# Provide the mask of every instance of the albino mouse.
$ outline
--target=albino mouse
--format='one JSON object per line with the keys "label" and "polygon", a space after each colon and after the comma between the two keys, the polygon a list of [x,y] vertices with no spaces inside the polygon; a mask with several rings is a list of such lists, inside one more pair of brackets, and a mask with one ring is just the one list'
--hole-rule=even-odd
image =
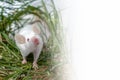
{"label": "albino mouse", "polygon": [[20,50],[21,54],[23,58],[22,64],[28,63],[27,62],[26,57],[31,53],[33,53],[33,57],[34,59],[33,64],[33,68],[36,69],[38,68],[37,61],[41,52],[42,48],[43,48],[43,44],[46,43],[50,35],[50,33],[47,27],[44,22],[40,21],[34,21],[30,23],[24,25],[24,27],[20,29],[16,34],[15,32],[15,41],[17,46]]}

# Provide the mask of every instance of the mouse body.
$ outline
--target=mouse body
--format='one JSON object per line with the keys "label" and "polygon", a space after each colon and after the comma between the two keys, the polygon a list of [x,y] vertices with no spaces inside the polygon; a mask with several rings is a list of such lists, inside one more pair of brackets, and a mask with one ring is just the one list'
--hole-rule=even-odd
{"label": "mouse body", "polygon": [[15,33],[14,39],[16,43],[16,44],[20,51],[23,58],[22,63],[23,64],[27,63],[27,59],[26,61],[27,56],[31,53],[33,53],[33,57],[34,59],[33,64],[33,68],[36,69],[38,68],[37,61],[42,50],[44,44],[46,44],[48,39],[49,39],[50,35],[50,32],[46,24],[44,24],[46,23],[40,20],[33,20],[35,21],[31,21],[31,22],[26,24]]}

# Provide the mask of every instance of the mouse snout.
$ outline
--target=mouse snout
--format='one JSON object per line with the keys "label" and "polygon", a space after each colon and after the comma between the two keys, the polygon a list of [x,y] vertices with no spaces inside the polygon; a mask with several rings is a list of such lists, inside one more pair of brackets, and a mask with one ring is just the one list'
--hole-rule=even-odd
{"label": "mouse snout", "polygon": [[35,45],[39,45],[39,39],[35,37],[34,38],[33,36],[32,41]]}

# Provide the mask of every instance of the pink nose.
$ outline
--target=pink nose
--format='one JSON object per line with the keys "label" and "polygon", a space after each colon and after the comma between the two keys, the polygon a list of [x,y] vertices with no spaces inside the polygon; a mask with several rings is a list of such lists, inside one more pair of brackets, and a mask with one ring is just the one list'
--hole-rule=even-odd
{"label": "pink nose", "polygon": [[33,37],[32,40],[35,45],[39,45],[39,42],[38,38]]}

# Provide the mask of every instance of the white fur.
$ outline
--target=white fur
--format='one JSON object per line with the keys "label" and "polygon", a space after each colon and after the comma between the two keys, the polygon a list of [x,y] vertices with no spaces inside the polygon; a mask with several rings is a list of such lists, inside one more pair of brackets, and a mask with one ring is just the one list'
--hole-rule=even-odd
{"label": "white fur", "polygon": [[[18,42],[18,41],[15,37],[15,41],[17,46],[20,50],[21,54],[23,57],[23,63],[27,62],[26,61],[26,57],[31,53],[33,53],[34,60],[33,65],[33,67],[38,67],[36,66],[37,62],[37,61],[42,50],[44,42],[45,43],[47,43],[48,37],[49,39],[50,33],[48,27],[45,23],[45,22],[42,21],[41,23],[39,22],[34,22],[33,24],[27,23],[25,24],[23,28],[22,28],[17,32],[14,34],[17,35],[18,34],[24,36],[25,40],[25,43],[22,44]],[[32,40],[33,37],[35,37],[39,40],[39,44],[36,46]],[[36,27],[40,29],[37,29],[41,31],[40,32],[39,34],[34,31],[33,28]],[[27,15],[29,16],[24,17],[24,20],[26,18],[27,20],[30,16],[30,18],[34,16],[32,15],[33,16]],[[34,19],[30,22],[35,21],[35,19]],[[26,40],[29,39],[29,41]]]}

